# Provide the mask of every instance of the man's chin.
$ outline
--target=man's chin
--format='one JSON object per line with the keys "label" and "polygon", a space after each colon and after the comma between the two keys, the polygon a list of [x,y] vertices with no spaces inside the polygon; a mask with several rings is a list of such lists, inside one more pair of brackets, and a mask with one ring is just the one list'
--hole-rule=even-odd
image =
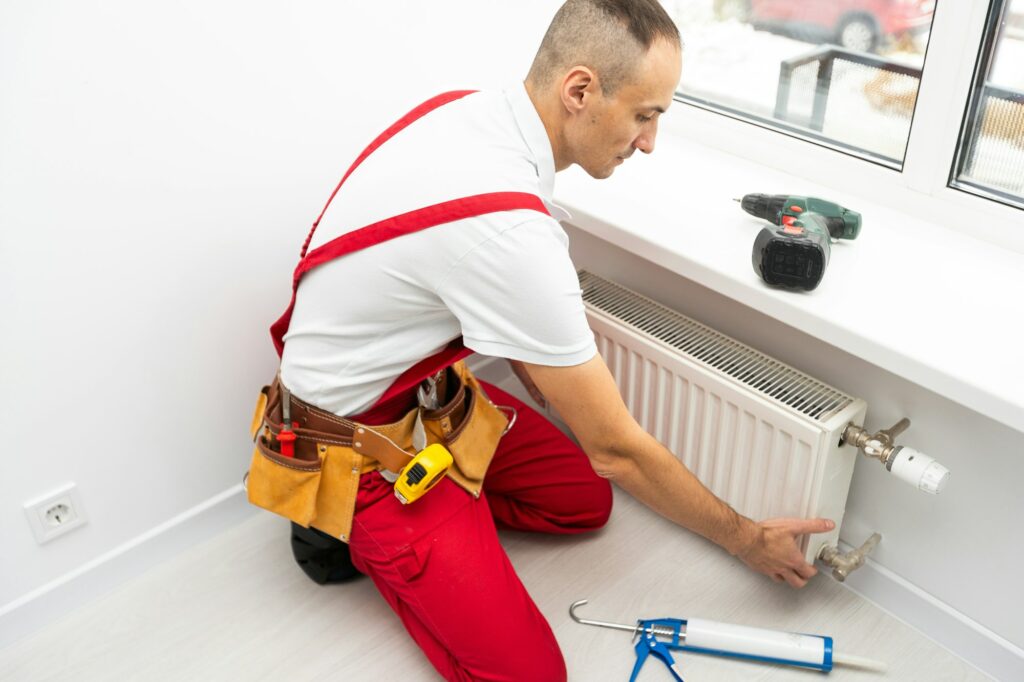
{"label": "man's chin", "polygon": [[614,172],[616,165],[612,165],[596,169],[593,169],[584,167],[584,169],[592,178],[599,179],[605,179],[611,176]]}

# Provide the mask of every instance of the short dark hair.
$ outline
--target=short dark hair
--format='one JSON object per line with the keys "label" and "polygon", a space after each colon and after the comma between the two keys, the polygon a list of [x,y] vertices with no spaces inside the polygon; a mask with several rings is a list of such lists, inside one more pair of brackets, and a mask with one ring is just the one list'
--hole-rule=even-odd
{"label": "short dark hair", "polygon": [[610,94],[632,73],[638,61],[658,39],[666,40],[679,47],[683,45],[678,29],[658,0],[568,0],[557,12],[543,39],[526,80],[539,85],[547,85],[560,69],[583,64],[597,73],[603,93]]}

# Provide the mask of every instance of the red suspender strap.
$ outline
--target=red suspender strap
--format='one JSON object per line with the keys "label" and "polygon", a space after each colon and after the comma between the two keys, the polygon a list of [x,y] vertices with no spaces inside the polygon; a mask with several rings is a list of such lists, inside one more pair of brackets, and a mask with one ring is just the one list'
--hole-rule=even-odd
{"label": "red suspender strap", "polygon": [[430,99],[416,107],[393,124],[370,143],[351,165],[341,179],[313,224],[309,233],[301,248],[300,261],[293,276],[293,295],[287,310],[271,327],[270,331],[275,348],[279,356],[283,353],[283,336],[287,332],[295,300],[295,292],[302,275],[307,270],[302,269],[309,245],[318,226],[337,193],[348,178],[365,159],[388,140],[416,120],[437,108],[474,92],[470,90],[445,92]]}
{"label": "red suspender strap", "polygon": [[530,209],[548,214],[543,202],[534,194],[514,192],[496,192],[470,196],[436,204],[388,218],[345,234],[315,249],[306,256],[296,269],[295,285],[306,272],[317,266],[353,252],[437,225],[494,212],[522,209]]}
{"label": "red suspender strap", "polygon": [[322,218],[338,191],[355,169],[372,153],[389,139],[416,120],[437,108],[474,92],[473,90],[464,90],[446,92],[434,97],[419,105],[393,124],[376,138],[364,150],[348,169],[332,193],[320,214],[314,222],[310,232],[301,249],[300,258],[304,258],[314,233]]}
{"label": "red suspender strap", "polygon": [[288,329],[295,302],[298,285],[303,275],[313,268],[334,259],[395,238],[441,224],[493,212],[520,209],[530,209],[548,214],[543,202],[534,194],[514,192],[499,192],[472,196],[432,205],[374,223],[341,236],[313,250],[298,265],[293,276],[293,294],[288,308],[279,320],[272,325],[271,332],[275,347],[280,357],[283,351],[283,338]]}
{"label": "red suspender strap", "polygon": [[[474,91],[454,91],[437,96],[415,108],[377,137],[355,161],[342,178],[315,222],[302,248],[301,259],[294,273],[292,298],[287,310],[271,327],[272,340],[279,355],[283,353],[283,337],[287,333],[294,308],[297,289],[303,275],[315,267],[340,257],[401,236],[442,224],[494,212],[527,209],[549,214],[543,202],[533,194],[517,192],[499,192],[476,195],[439,203],[385,219],[345,234],[306,254],[315,230],[333,199],[352,172],[377,148],[411,123],[438,107],[467,95]],[[470,354],[459,337],[438,353],[417,363],[397,378],[372,408],[360,416],[362,423],[379,424],[399,418],[409,406],[410,398],[418,382]]]}

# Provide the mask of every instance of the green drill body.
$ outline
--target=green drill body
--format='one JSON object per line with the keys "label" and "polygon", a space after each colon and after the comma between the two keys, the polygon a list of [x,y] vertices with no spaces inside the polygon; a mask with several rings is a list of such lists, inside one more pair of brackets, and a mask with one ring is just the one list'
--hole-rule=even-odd
{"label": "green drill body", "polygon": [[814,197],[807,197],[796,195],[781,195],[747,194],[741,199],[741,206],[746,212],[769,221],[777,225],[783,225],[785,216],[798,218],[810,212],[824,217],[829,236],[834,239],[854,239],[858,236],[861,225],[861,217],[859,213],[845,208],[833,202]]}
{"label": "green drill body", "polygon": [[831,239],[855,239],[859,233],[861,225],[861,215],[829,201],[813,197],[781,195],[747,194],[741,199],[741,205],[746,212],[772,222],[776,227],[764,227],[755,241],[752,256],[753,268],[768,284],[807,290],[813,290],[821,280],[830,256]]}

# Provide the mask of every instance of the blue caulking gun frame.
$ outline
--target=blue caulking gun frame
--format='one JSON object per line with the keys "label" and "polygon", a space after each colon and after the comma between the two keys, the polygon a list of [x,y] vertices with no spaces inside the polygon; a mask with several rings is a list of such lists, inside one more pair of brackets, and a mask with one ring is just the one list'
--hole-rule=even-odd
{"label": "blue caulking gun frame", "polygon": [[[837,664],[882,672],[886,669],[885,663],[847,654],[841,656],[834,654],[832,637],[792,633],[693,619],[686,620],[665,618],[659,619],[638,620],[636,626],[582,619],[576,615],[575,610],[589,601],[580,599],[569,607],[570,617],[577,623],[630,631],[634,633],[636,660],[629,682],[634,682],[648,656],[652,655],[663,661],[677,682],[683,682],[682,675],[669,650],[708,654],[761,662],[789,665],[829,672]],[[668,638],[666,642],[658,637]]]}

